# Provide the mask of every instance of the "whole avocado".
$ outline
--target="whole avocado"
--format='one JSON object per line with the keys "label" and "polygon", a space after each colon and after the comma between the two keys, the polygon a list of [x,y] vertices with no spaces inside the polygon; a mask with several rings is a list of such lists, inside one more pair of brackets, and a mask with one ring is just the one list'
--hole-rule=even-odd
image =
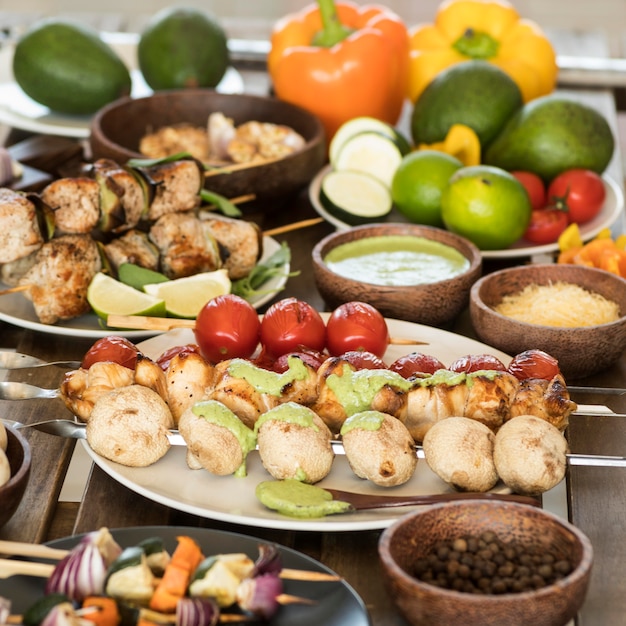
{"label": "whole avocado", "polygon": [[54,111],[73,115],[92,114],[105,105],[123,96],[129,95],[131,90],[131,78],[128,68],[112,49],[100,37],[96,30],[77,22],[65,19],[47,18],[34,24],[17,42],[13,56],[12,69],[16,82],[29,97]]}
{"label": "whole avocado", "polygon": [[168,7],[156,13],[150,20],[141,34],[137,51],[139,68],[146,82],[152,89],[157,90],[206,87],[211,88],[216,87],[223,77],[229,65],[230,60],[226,34],[214,16],[208,12],[198,9],[182,7]]}
{"label": "whole avocado", "polygon": [[496,66],[486,61],[470,60],[455,64],[441,71],[422,93],[414,105],[411,120],[411,134],[416,145],[437,143],[444,140],[450,127],[455,124],[461,124],[471,127],[476,133],[483,148],[493,140],[515,112],[522,107],[523,101],[520,89],[510,76]]}
{"label": "whole avocado", "polygon": [[603,115],[588,105],[560,96],[550,95],[530,101],[514,116],[485,152],[483,162],[509,170],[524,170],[534,172],[547,183],[564,170],[577,168],[590,169],[600,174],[606,169],[614,153],[615,141],[611,128]]}

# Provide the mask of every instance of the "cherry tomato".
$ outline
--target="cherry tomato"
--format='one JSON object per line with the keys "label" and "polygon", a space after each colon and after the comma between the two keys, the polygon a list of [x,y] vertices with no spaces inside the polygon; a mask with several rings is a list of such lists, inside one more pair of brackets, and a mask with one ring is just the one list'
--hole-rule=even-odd
{"label": "cherry tomato", "polygon": [[323,320],[318,312],[309,304],[295,298],[285,298],[271,305],[263,317],[260,329],[260,341],[269,354],[278,356],[305,348],[321,351],[326,347],[326,328]]}
{"label": "cherry tomato", "polygon": [[448,369],[455,372],[461,372],[470,373],[482,370],[506,371],[507,368],[501,360],[494,356],[489,354],[481,354],[477,355],[467,355],[459,358],[449,365]]}
{"label": "cherry tomato", "polygon": [[276,372],[281,373],[288,369],[288,362],[289,356],[295,356],[301,359],[308,365],[316,370],[319,368],[327,357],[324,353],[311,350],[293,352],[282,355],[276,359],[270,369]]}
{"label": "cherry tomato", "polygon": [[389,334],[386,322],[381,313],[374,307],[366,303],[353,301],[341,305],[333,311],[327,322],[327,347],[331,355],[339,356],[346,352],[355,350],[368,351],[382,358],[389,343]]}
{"label": "cherry tomato", "polygon": [[396,359],[389,367],[390,370],[400,374],[407,379],[413,376],[422,377],[433,374],[438,370],[445,369],[445,365],[436,357],[418,352],[413,352]]}
{"label": "cherry tomato", "polygon": [[595,217],[600,211],[604,203],[606,193],[604,184],[601,176],[591,170],[581,169],[572,169],[562,173],[552,180],[548,188],[548,202],[562,208],[567,212],[569,223],[584,223]]}
{"label": "cherry tomato", "polygon": [[558,364],[558,360],[545,352],[537,349],[532,349],[522,352],[514,357],[507,368],[510,373],[520,380],[524,380],[530,378],[537,378],[550,380],[560,373],[560,369]]}
{"label": "cherry tomato", "polygon": [[560,209],[554,208],[548,208],[540,210],[532,211],[530,222],[524,235],[525,240],[537,245],[543,245],[556,242],[561,234],[568,227],[568,216],[566,212]]}
{"label": "cherry tomato", "polygon": [[124,337],[111,335],[100,339],[95,342],[85,355],[81,364],[82,368],[87,369],[93,364],[97,362],[114,362],[134,371],[139,353],[138,348],[130,341]]}
{"label": "cherry tomato", "polygon": [[256,311],[252,305],[242,298],[233,294],[225,294],[212,299],[204,305],[197,317],[195,328],[195,336],[202,355],[213,363],[232,358],[250,358],[258,346],[260,333],[260,322]]}
{"label": "cherry tomato", "polygon": [[195,344],[187,344],[180,346],[175,346],[167,350],[160,355],[157,360],[157,364],[165,371],[167,370],[173,358],[180,354],[184,354],[195,353],[200,354],[199,346]]}
{"label": "cherry tomato", "polygon": [[339,356],[351,364],[356,370],[367,369],[387,369],[387,367],[383,360],[378,356],[370,352],[363,350],[359,350],[355,351],[349,351]]}
{"label": "cherry tomato", "polygon": [[523,171],[511,171],[510,173],[522,183],[528,194],[531,204],[533,210],[538,210],[544,208],[546,205],[547,198],[546,189],[542,178],[533,172]]}

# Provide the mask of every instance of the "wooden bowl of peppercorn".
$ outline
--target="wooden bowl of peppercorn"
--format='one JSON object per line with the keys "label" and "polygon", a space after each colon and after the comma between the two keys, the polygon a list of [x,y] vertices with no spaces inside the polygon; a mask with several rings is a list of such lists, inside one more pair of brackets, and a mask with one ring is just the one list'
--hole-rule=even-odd
{"label": "wooden bowl of peppercorn", "polygon": [[411,625],[482,626],[563,626],[575,617],[583,602],[588,588],[593,558],[591,542],[581,531],[564,520],[537,507],[509,502],[480,500],[463,500],[430,506],[401,517],[384,531],[379,542],[379,552],[386,589],[400,612]]}

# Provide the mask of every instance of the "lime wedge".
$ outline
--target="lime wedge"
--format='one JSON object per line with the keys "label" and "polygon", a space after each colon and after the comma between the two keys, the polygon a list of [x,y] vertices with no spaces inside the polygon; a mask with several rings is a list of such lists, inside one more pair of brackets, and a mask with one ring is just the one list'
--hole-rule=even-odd
{"label": "lime wedge", "polygon": [[230,293],[231,285],[227,270],[221,269],[215,271],[202,273],[191,276],[158,283],[144,285],[144,292],[165,301],[165,307],[168,315],[176,317],[192,319],[196,318],[203,306],[210,300],[220,295]]}
{"label": "lime wedge", "polygon": [[98,316],[105,319],[110,315],[133,315],[166,316],[166,307],[163,299],[137,290],[117,280],[106,274],[99,272],[93,278],[88,288],[87,299],[91,307]]}

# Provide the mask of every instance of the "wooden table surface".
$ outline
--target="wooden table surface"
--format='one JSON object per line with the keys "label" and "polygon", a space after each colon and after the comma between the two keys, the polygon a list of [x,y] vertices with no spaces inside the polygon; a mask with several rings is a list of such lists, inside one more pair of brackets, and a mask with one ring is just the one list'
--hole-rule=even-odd
{"label": "wooden table surface", "polygon": [[[75,443],[33,431],[26,431],[33,453],[32,474],[25,498],[14,517],[0,532],[0,539],[40,542],[103,527],[116,528],[144,525],[177,525],[196,526],[242,532],[292,547],[317,559],[342,575],[364,599],[374,626],[399,626],[405,623],[396,611],[382,584],[377,554],[380,531],[333,532],[304,532],[293,530],[272,530],[229,524],[185,514],[153,502],[129,490],[95,467],[91,471],[81,503],[59,503],[58,498]],[[623,540],[624,517],[626,513],[626,470],[621,468],[570,467],[567,478],[568,504],[572,521],[590,537],[595,553],[595,562],[590,589],[577,623],[586,626],[614,626],[626,623],[626,596],[623,582],[626,571],[626,544]],[[621,455],[626,454],[626,420],[617,416],[573,417],[567,433],[573,452]],[[94,341],[37,332],[0,322],[0,349],[10,349],[48,359],[80,359]],[[333,230],[330,225],[323,223],[276,237],[289,243],[292,251],[292,268],[300,274],[289,280],[286,289],[279,297],[291,296],[308,301],[320,310],[326,308],[314,286],[310,257],[311,249],[318,240]],[[0,416],[27,423],[43,419],[66,418],[68,414],[60,400],[0,401]],[[264,229],[316,215],[304,192],[272,211],[253,216]],[[59,384],[64,371],[58,368],[12,371],[6,377],[52,388]],[[613,368],[582,381],[586,385],[623,386],[626,379],[626,359],[626,355]],[[580,403],[606,405],[620,413],[626,412],[626,397],[601,395],[574,398]],[[465,312],[449,330],[468,336],[474,336]],[[494,263],[485,263],[485,272],[496,268]]]}

